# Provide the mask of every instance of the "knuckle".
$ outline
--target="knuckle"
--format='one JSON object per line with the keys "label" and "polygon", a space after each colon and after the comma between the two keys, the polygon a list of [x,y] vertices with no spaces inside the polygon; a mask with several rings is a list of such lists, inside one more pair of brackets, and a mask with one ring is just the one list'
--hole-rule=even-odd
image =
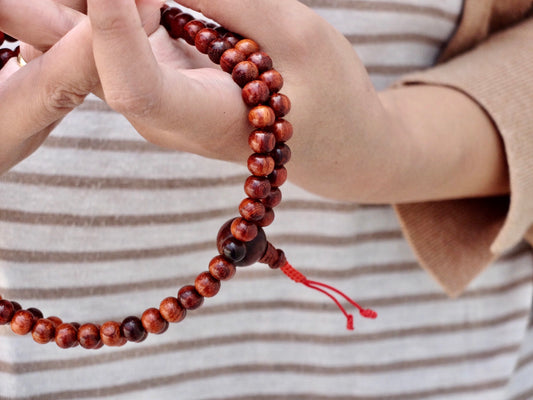
{"label": "knuckle", "polygon": [[52,112],[57,111],[68,111],[73,109],[82,104],[89,91],[71,86],[65,85],[50,86],[46,93],[45,104]]}

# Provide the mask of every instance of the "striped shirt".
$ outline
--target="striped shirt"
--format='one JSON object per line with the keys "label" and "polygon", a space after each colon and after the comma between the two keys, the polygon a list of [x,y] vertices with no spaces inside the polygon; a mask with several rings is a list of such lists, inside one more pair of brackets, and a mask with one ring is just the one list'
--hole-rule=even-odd
{"label": "striped shirt", "polygon": [[[240,269],[234,279],[223,283],[221,292],[161,336],[151,335],[145,342],[91,352],[83,349],[60,350],[53,344],[38,346],[27,336],[15,336],[7,326],[0,327],[0,399],[96,399],[293,400],[456,399],[533,399],[533,328],[530,323],[533,275],[531,253],[525,245],[511,251],[480,275],[460,299],[450,300],[418,265],[390,207],[330,202],[287,183],[275,223],[266,229],[270,240],[285,251],[291,262],[310,277],[331,283],[380,313],[377,321],[356,319],[356,331],[345,331],[342,314],[323,297],[289,281],[284,275],[261,265]],[[160,149],[144,142],[121,116],[112,112],[92,96],[80,108],[70,114],[35,154],[0,178],[0,294],[27,307],[36,306],[47,315],[60,315],[64,321],[118,321],[156,305],[204,270],[216,252],[214,240],[221,223],[237,215],[246,167]],[[461,9],[461,0],[306,0],[309,5],[346,35],[364,62],[377,89],[385,88],[402,74],[431,65],[456,27]]]}

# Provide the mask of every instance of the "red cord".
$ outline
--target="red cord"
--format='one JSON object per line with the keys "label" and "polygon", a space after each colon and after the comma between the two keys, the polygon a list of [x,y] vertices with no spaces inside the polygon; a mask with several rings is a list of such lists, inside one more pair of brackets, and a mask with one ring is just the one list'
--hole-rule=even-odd
{"label": "red cord", "polygon": [[354,330],[354,323],[352,314],[348,314],[346,310],[334,296],[326,290],[331,291],[341,296],[359,310],[360,315],[366,318],[377,318],[377,314],[374,310],[362,308],[360,305],[341,291],[329,285],[320,282],[308,280],[304,275],[289,264],[287,261],[284,266],[280,268],[284,274],[297,283],[301,283],[306,286],[322,293],[329,297],[340,309],[347,319],[347,330]]}

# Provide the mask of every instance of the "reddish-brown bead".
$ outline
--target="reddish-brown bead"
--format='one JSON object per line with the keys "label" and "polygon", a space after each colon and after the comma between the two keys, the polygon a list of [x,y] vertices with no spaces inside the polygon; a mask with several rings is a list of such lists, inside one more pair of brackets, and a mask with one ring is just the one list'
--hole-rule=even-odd
{"label": "reddish-brown bead", "polygon": [[279,249],[277,249],[277,259],[271,263],[270,262],[269,267],[273,269],[277,269],[282,267],[286,264],[287,260],[285,255],[283,251]]}
{"label": "reddish-brown bead", "polygon": [[50,316],[46,318],[51,321],[54,325],[56,327],[63,323],[63,322],[59,317],[55,316]]}
{"label": "reddish-brown bead", "polygon": [[235,44],[235,48],[243,53],[247,57],[253,53],[257,53],[260,49],[259,45],[254,41],[250,39],[242,39],[237,43]]}
{"label": "reddish-brown bead", "polygon": [[269,104],[274,111],[277,118],[281,118],[289,113],[291,108],[291,103],[289,99],[285,94],[275,93],[270,97]]}
{"label": "reddish-brown bead", "polygon": [[58,347],[66,349],[67,348],[75,347],[78,343],[78,332],[77,327],[70,323],[63,323],[58,326],[55,330],[55,341]]}
{"label": "reddish-brown bead", "polygon": [[278,259],[278,255],[277,250],[270,242],[268,242],[266,251],[262,257],[259,261],[261,263],[267,264],[269,265],[273,263]]}
{"label": "reddish-brown bead", "polygon": [[40,319],[44,317],[42,312],[38,309],[33,307],[26,310],[30,311],[33,314],[36,319]]}
{"label": "reddish-brown bead", "polygon": [[232,46],[233,48],[241,39],[242,41],[242,37],[232,32],[228,32],[224,35],[224,39],[226,39]]}
{"label": "reddish-brown bead", "polygon": [[[266,236],[263,230],[259,228],[256,238],[248,242],[243,242],[236,239],[231,232],[231,225],[234,219],[230,219],[223,224],[217,235],[217,248],[220,254],[237,266],[246,266],[251,265],[261,258],[266,248],[267,241]],[[233,257],[238,255],[238,257]]]}
{"label": "reddish-brown bead", "polygon": [[215,257],[210,261],[209,266],[209,271],[212,276],[216,279],[222,281],[231,279],[235,275],[236,271],[235,265],[225,258],[220,255]]}
{"label": "reddish-brown bead", "polygon": [[211,42],[219,37],[218,33],[214,29],[208,28],[204,28],[197,32],[195,39],[194,45],[201,53],[206,54],[208,53],[209,46]]}
{"label": "reddish-brown bead", "polygon": [[141,319],[135,316],[129,316],[124,319],[121,325],[121,330],[122,334],[128,341],[137,343],[141,342],[146,339],[147,335],[148,334],[143,325]]}
{"label": "reddish-brown bead", "polygon": [[212,276],[211,273],[206,271],[199,274],[195,280],[195,287],[197,291],[201,296],[206,297],[212,297],[216,295],[219,291],[221,286],[220,281]]}
{"label": "reddish-brown bead", "polygon": [[291,151],[289,147],[284,143],[278,143],[275,148],[270,154],[274,160],[277,168],[278,167],[284,165],[290,161],[291,157]]}
{"label": "reddish-brown bead", "polygon": [[190,21],[184,25],[183,29],[184,33],[183,38],[189,45],[195,45],[195,40],[197,33],[201,30],[206,28],[205,24],[202,21],[198,20],[192,20]]}
{"label": "reddish-brown bead", "polygon": [[271,70],[266,71],[260,75],[259,79],[263,81],[268,87],[271,93],[277,93],[283,87],[284,81],[282,75],[278,71],[274,69],[269,69]]}
{"label": "reddish-brown bead", "polygon": [[238,50],[234,48],[230,48],[223,53],[220,59],[220,66],[222,70],[228,73],[232,73],[233,70],[237,64],[241,62],[246,60],[246,56]]}
{"label": "reddish-brown bead", "polygon": [[78,330],[78,338],[79,344],[83,347],[87,349],[95,349],[101,344],[100,329],[96,324],[88,323],[81,326]]}
{"label": "reddish-brown bead", "polygon": [[22,307],[19,303],[15,301],[11,301],[12,306],[13,305],[15,312],[16,312],[22,309]]}
{"label": "reddish-brown bead", "polygon": [[16,56],[16,54],[13,50],[5,48],[4,49],[0,49],[0,69],[3,68],[3,67],[11,58]]}
{"label": "reddish-brown bead", "polygon": [[222,56],[226,50],[232,48],[231,43],[227,40],[223,38],[219,38],[212,41],[209,46],[207,54],[211,61],[217,64],[219,64]]}
{"label": "reddish-brown bead", "polygon": [[12,319],[16,311],[14,306],[11,301],[5,300],[0,300],[0,325],[4,325],[11,322]]}
{"label": "reddish-brown bead", "polygon": [[247,199],[242,200],[239,206],[239,211],[242,217],[249,221],[257,221],[263,218],[265,213],[265,206],[259,200],[255,200],[250,198],[245,198]]}
{"label": "reddish-brown bead", "polygon": [[259,72],[257,66],[253,63],[249,61],[242,61],[237,64],[233,69],[232,74],[232,78],[240,87],[244,87],[247,83],[257,79]]}
{"label": "reddish-brown bead", "polygon": [[276,138],[274,133],[268,131],[256,129],[249,135],[248,142],[249,146],[254,152],[259,153],[268,153],[274,149],[276,144]]}
{"label": "reddish-brown bead", "polygon": [[258,233],[258,228],[254,223],[247,220],[243,218],[235,218],[231,225],[231,232],[234,237],[239,240],[244,242],[248,242],[256,238]]}
{"label": "reddish-brown bead", "polygon": [[288,176],[286,168],[283,166],[281,166],[274,169],[274,170],[268,177],[272,187],[279,187],[283,185],[286,181]]}
{"label": "reddish-brown bead", "polygon": [[277,187],[273,187],[271,191],[267,197],[261,200],[267,209],[268,208],[273,208],[277,206],[281,203],[282,197],[282,192]]}
{"label": "reddish-brown bead", "polygon": [[262,199],[266,197],[269,193],[271,189],[271,185],[268,179],[264,177],[251,176],[246,179],[244,187],[245,192],[250,198],[255,199]]}
{"label": "reddish-brown bead", "polygon": [[161,17],[160,24],[170,33],[172,21],[177,15],[182,13],[183,12],[179,9],[174,7],[170,7],[166,6],[168,7],[162,7],[161,10]]}
{"label": "reddish-brown bead", "polygon": [[293,128],[292,124],[284,119],[281,118],[276,120],[271,129],[273,134],[274,134],[277,141],[281,142],[285,142],[291,139],[293,135]]}
{"label": "reddish-brown bead", "polygon": [[198,308],[202,305],[204,301],[204,297],[198,293],[193,285],[188,285],[183,287],[179,290],[177,298],[179,302],[185,309],[190,310],[194,310]]}
{"label": "reddish-brown bead", "polygon": [[265,102],[269,99],[270,93],[267,85],[263,81],[259,80],[255,80],[248,83],[243,87],[242,92],[242,98],[245,104],[252,107]]}
{"label": "reddish-brown bead", "polygon": [[53,322],[48,319],[41,318],[37,320],[37,321],[33,327],[32,332],[32,337],[34,341],[40,344],[44,344],[48,343],[54,339],[55,335],[55,326]]}
{"label": "reddish-brown bead", "polygon": [[150,333],[155,334],[161,334],[165,332],[168,328],[169,322],[165,320],[162,316],[160,312],[157,308],[150,308],[145,310],[141,318],[142,324],[145,330]]}
{"label": "reddish-brown bead", "polygon": [[100,336],[103,343],[107,346],[115,347],[122,346],[127,342],[126,338],[122,335],[121,328],[121,324],[115,321],[106,321],[100,328]]}
{"label": "reddish-brown bead", "polygon": [[259,51],[254,53],[253,53],[248,56],[248,60],[254,63],[257,67],[259,71],[259,73],[262,73],[272,69],[273,65],[273,62],[271,58],[264,52]]}
{"label": "reddish-brown bead", "polygon": [[258,226],[264,227],[268,226],[272,224],[275,218],[275,214],[272,208],[266,208],[265,215],[261,220],[257,222]]}
{"label": "reddish-brown bead", "polygon": [[194,19],[190,14],[184,13],[178,13],[169,17],[170,25],[169,34],[173,39],[183,38],[185,34],[184,27],[186,24]]}
{"label": "reddish-brown bead", "polygon": [[248,157],[247,164],[248,168],[251,173],[256,176],[267,176],[273,172],[275,166],[275,162],[271,156],[264,154],[255,153]]}
{"label": "reddish-brown bead", "polygon": [[19,335],[25,335],[31,331],[36,321],[35,317],[30,311],[26,310],[17,310],[11,320],[11,328],[13,332]]}
{"label": "reddish-brown bead", "polygon": [[176,323],[182,321],[186,316],[187,310],[180,305],[177,298],[173,297],[167,297],[161,301],[159,310],[163,318],[167,321],[171,323]]}
{"label": "reddish-brown bead", "polygon": [[267,106],[263,105],[259,105],[250,110],[248,115],[248,119],[251,124],[256,128],[263,128],[271,126],[275,121],[276,117],[273,109]]}

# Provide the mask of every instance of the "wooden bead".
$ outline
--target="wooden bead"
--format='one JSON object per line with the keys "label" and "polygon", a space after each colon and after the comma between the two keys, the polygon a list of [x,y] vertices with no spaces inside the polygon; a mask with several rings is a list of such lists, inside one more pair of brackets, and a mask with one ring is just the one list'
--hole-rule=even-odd
{"label": "wooden bead", "polygon": [[142,324],[145,330],[150,333],[155,334],[161,334],[165,332],[168,328],[169,322],[165,320],[162,316],[160,312],[157,308],[150,308],[145,310],[141,318]]}
{"label": "wooden bead", "polygon": [[256,237],[258,233],[258,229],[256,225],[252,222],[248,221],[243,218],[235,218],[231,225],[231,232],[234,237],[238,240],[244,242],[248,242],[252,240]]}
{"label": "wooden bead", "polygon": [[198,20],[192,20],[190,21],[184,25],[183,30],[184,31],[183,38],[189,45],[195,45],[195,39],[198,32],[203,29],[207,27],[205,25],[202,21]]}
{"label": "wooden bead", "polygon": [[235,48],[243,53],[247,57],[253,53],[257,53],[260,49],[259,45],[254,41],[250,39],[244,39],[239,41],[239,42],[235,44]]}
{"label": "wooden bead", "polygon": [[4,41],[5,37],[3,32],[0,32],[0,45],[2,45]]}
{"label": "wooden bead", "polygon": [[291,151],[289,147],[285,144],[283,143],[278,143],[275,148],[270,154],[274,160],[277,168],[284,165],[290,161],[291,157]]}
{"label": "wooden bead", "polygon": [[242,98],[245,104],[252,107],[265,102],[269,99],[270,92],[267,85],[263,81],[259,80],[255,80],[250,82],[249,82],[243,87],[242,92]]}
{"label": "wooden bead", "polygon": [[285,94],[276,93],[271,96],[269,101],[269,105],[274,111],[277,118],[283,117],[289,113],[291,108],[291,103],[289,99]]}
{"label": "wooden bead", "polygon": [[268,242],[266,251],[262,257],[259,261],[259,262],[270,265],[271,264],[275,262],[279,257],[277,250],[270,242]]}
{"label": "wooden bead", "polygon": [[182,13],[180,9],[172,7],[161,8],[161,17],[160,24],[170,33],[172,21],[176,16]]}
{"label": "wooden bead", "polygon": [[[231,230],[231,225],[234,219],[230,219],[221,227],[217,236],[217,248],[220,254],[237,266],[247,266],[252,264],[259,260],[265,251],[267,243],[265,234],[263,230],[259,228],[256,238],[248,242],[242,242],[233,237]],[[226,248],[226,244],[232,242],[237,243],[244,247],[245,255],[241,260],[237,261],[232,260],[225,252]]]}
{"label": "wooden bead", "polygon": [[278,255],[277,259],[273,263],[269,264],[270,268],[275,269],[277,269],[283,267],[286,263],[287,262],[286,257],[283,251],[279,249],[277,249],[277,255]]}
{"label": "wooden bead", "polygon": [[256,176],[267,176],[272,173],[275,167],[275,163],[273,158],[270,155],[254,153],[248,158],[247,163],[248,168],[251,173]]}
{"label": "wooden bead", "polygon": [[63,323],[63,321],[58,317],[54,316],[50,316],[46,318],[51,321],[54,325],[56,327]]}
{"label": "wooden bead", "polygon": [[34,341],[40,344],[44,344],[48,343],[54,339],[55,335],[55,326],[53,322],[48,319],[41,318],[37,320],[37,321],[33,327],[32,332],[32,337]]}
{"label": "wooden bead", "polygon": [[121,330],[122,334],[128,341],[133,342],[139,343],[146,339],[147,335],[147,332],[144,327],[141,320],[137,317],[133,316],[129,316],[124,319],[121,325]]}
{"label": "wooden bead", "polygon": [[106,321],[100,328],[100,336],[103,343],[107,346],[115,347],[122,346],[127,342],[126,338],[122,335],[121,328],[121,324],[115,321]]}
{"label": "wooden bead", "polygon": [[266,197],[269,193],[271,189],[271,185],[268,179],[264,177],[250,176],[245,182],[244,188],[245,192],[250,198],[255,199],[261,199]]}
{"label": "wooden bead", "polygon": [[69,323],[63,323],[58,326],[55,330],[55,341],[57,346],[64,349],[74,347],[78,344],[78,333],[76,328],[73,324]]}
{"label": "wooden bead", "polygon": [[259,105],[250,110],[248,115],[248,119],[251,124],[256,128],[265,128],[270,126],[274,123],[276,118],[273,109],[267,106],[263,105]]}
{"label": "wooden bead", "polygon": [[271,128],[272,132],[275,136],[275,139],[280,142],[285,142],[292,138],[293,134],[293,128],[292,124],[284,119],[280,118],[281,119],[277,119]]}
{"label": "wooden bead", "polygon": [[36,321],[35,317],[30,311],[26,310],[19,310],[14,313],[10,326],[12,330],[15,334],[22,335],[28,334],[32,329]]}
{"label": "wooden bead", "polygon": [[235,275],[236,271],[235,265],[221,255],[215,257],[210,261],[209,266],[209,271],[212,276],[216,279],[222,281],[231,279]]}
{"label": "wooden bead", "polygon": [[4,32],[4,37],[6,41],[11,42],[16,42],[18,39],[15,38],[5,33]]}
{"label": "wooden bead", "polygon": [[275,218],[275,214],[272,208],[266,208],[265,215],[261,220],[257,222],[257,225],[261,227],[265,227],[271,225]]}
{"label": "wooden bead", "polygon": [[7,300],[0,300],[0,325],[4,325],[10,323],[15,313],[15,308],[11,302]]}
{"label": "wooden bead", "polygon": [[211,42],[219,37],[218,33],[214,29],[208,28],[204,28],[197,32],[195,39],[194,45],[201,53],[206,54],[208,53],[209,46]]}
{"label": "wooden bead", "polygon": [[259,71],[256,65],[249,61],[242,61],[237,64],[234,68],[232,72],[232,78],[240,87],[244,87],[247,83],[257,79],[259,75]]}
{"label": "wooden bead", "polygon": [[224,34],[224,39],[228,41],[231,45],[233,48],[241,39],[242,41],[242,37],[232,32],[228,32]]}
{"label": "wooden bead", "polygon": [[246,257],[246,247],[244,242],[240,241],[233,237],[229,237],[220,244],[220,248],[219,252],[231,261],[237,265]]}
{"label": "wooden bead", "polygon": [[176,323],[182,321],[186,316],[187,310],[180,305],[177,298],[173,297],[167,297],[161,301],[159,310],[163,318],[170,323]]}
{"label": "wooden bead", "polygon": [[196,290],[194,286],[188,285],[183,287],[179,290],[177,298],[182,307],[188,310],[194,310],[198,308],[202,305],[204,301],[204,297],[199,294]]}
{"label": "wooden bead", "polygon": [[11,301],[12,306],[13,305],[15,312],[21,310],[22,308],[22,307],[19,303],[15,301]]}
{"label": "wooden bead", "polygon": [[254,63],[257,67],[259,71],[259,73],[262,73],[272,69],[273,65],[273,62],[271,58],[264,52],[259,51],[254,53],[253,53],[248,56],[248,60]]}
{"label": "wooden bead", "polygon": [[242,217],[249,221],[256,221],[260,220],[264,217],[265,211],[265,206],[260,201],[249,198],[245,198],[247,199],[242,200],[239,206],[239,211]]}
{"label": "wooden bead", "polygon": [[287,178],[287,171],[285,167],[283,166],[279,166],[281,167],[276,167],[274,170],[268,177],[272,187],[279,187],[283,185],[286,182]]}
{"label": "wooden bead", "polygon": [[277,93],[283,87],[284,81],[282,75],[278,71],[274,69],[269,70],[264,72],[260,75],[259,79],[265,82],[271,93]]}
{"label": "wooden bead", "polygon": [[230,42],[223,38],[219,38],[212,41],[209,46],[207,54],[211,61],[215,63],[215,64],[219,64],[222,56],[224,52],[232,47]]}
{"label": "wooden bead", "polygon": [[264,204],[266,208],[273,208],[277,206],[281,203],[282,197],[282,192],[277,187],[273,187],[271,191],[267,197],[261,200],[263,204]]}
{"label": "wooden bead", "polygon": [[44,317],[42,312],[38,309],[36,308],[32,308],[34,307],[26,309],[29,311],[33,314],[36,319],[39,319]]}
{"label": "wooden bead", "polygon": [[253,131],[249,136],[248,141],[249,146],[254,152],[259,153],[268,153],[274,149],[276,144],[276,138],[274,133],[267,131],[258,129]]}
{"label": "wooden bead", "polygon": [[11,58],[16,56],[16,54],[13,50],[5,48],[4,49],[0,49],[0,69],[4,67],[4,66]]}
{"label": "wooden bead", "polygon": [[190,14],[184,13],[179,13],[169,17],[170,21],[170,25],[169,34],[173,39],[183,38],[185,34],[184,27],[186,24],[194,19]]}
{"label": "wooden bead", "polygon": [[216,295],[219,291],[221,285],[219,280],[215,278],[208,272],[203,272],[199,274],[195,280],[195,287],[197,291],[201,296],[206,297],[212,297]]}
{"label": "wooden bead", "polygon": [[78,339],[79,343],[83,348],[90,349],[95,349],[101,344],[100,329],[96,324],[88,323],[81,326],[78,330]]}
{"label": "wooden bead", "polygon": [[220,65],[222,70],[228,73],[232,73],[233,70],[237,64],[241,62],[246,60],[246,56],[238,50],[234,48],[230,48],[223,53],[220,59]]}

